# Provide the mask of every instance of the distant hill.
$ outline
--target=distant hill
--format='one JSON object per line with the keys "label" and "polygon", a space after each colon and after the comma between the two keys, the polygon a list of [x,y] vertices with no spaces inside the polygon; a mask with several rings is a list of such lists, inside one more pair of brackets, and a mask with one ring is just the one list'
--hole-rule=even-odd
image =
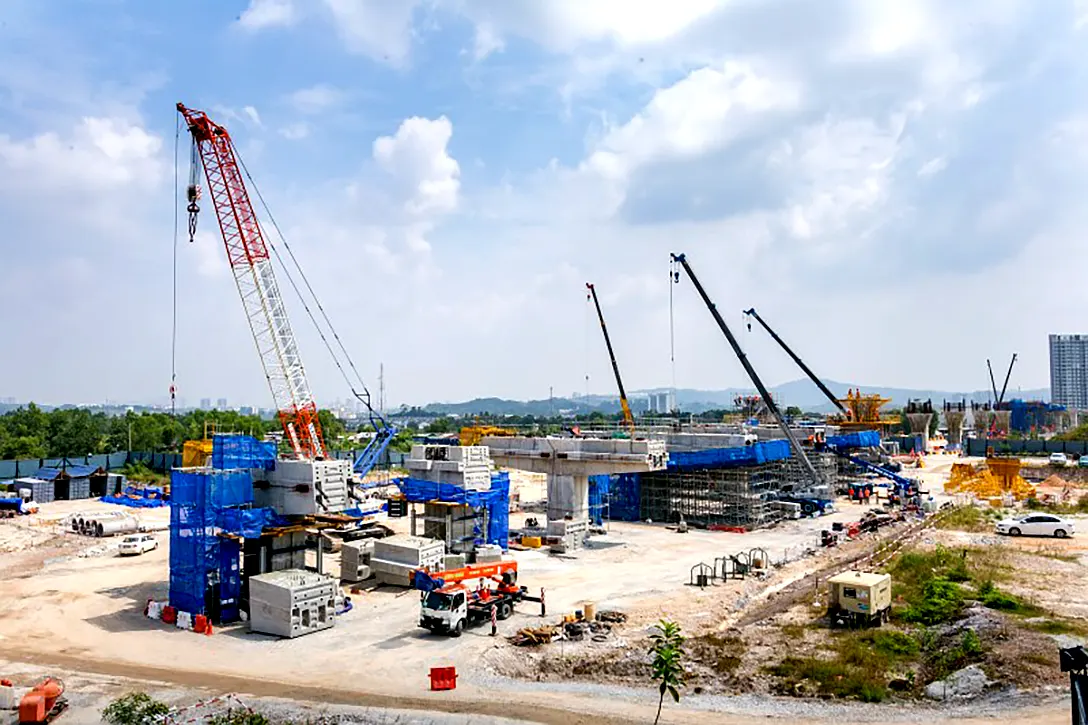
{"label": "distant hill", "polygon": [[[468,416],[486,414],[492,415],[543,416],[558,414],[587,414],[596,411],[611,413],[619,411],[618,396],[589,395],[576,398],[563,398],[523,401],[494,398],[481,398],[455,403],[430,403],[420,408],[425,412],[437,415]],[[838,396],[844,397],[849,389],[860,389],[864,393],[879,393],[892,399],[887,408],[903,407],[911,399],[932,400],[938,407],[943,400],[953,401],[986,402],[991,400],[993,394],[988,390],[966,391],[946,391],[879,387],[825,380],[825,384]],[[795,406],[811,412],[830,412],[834,407],[809,379],[799,379],[770,387],[771,392],[783,406]],[[682,411],[698,413],[713,409],[730,408],[736,395],[754,395],[754,388],[731,388],[713,391],[681,388],[676,391],[677,402]],[[666,388],[633,391],[628,395],[636,412],[646,409],[645,397],[652,393],[667,392]],[[1008,392],[1007,397],[1049,400],[1051,391],[1047,388]]]}

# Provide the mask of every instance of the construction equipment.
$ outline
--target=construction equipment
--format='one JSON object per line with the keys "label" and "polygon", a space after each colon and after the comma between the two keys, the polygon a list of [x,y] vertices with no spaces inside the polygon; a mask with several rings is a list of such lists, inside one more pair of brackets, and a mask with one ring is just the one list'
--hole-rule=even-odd
{"label": "construction equipment", "polygon": [[[848,415],[848,411],[841,401],[834,395],[818,377],[767,323],[763,320],[754,308],[750,308],[743,313],[750,318],[754,318],[770,335],[806,374],[820,390],[844,416]],[[749,319],[748,329],[751,330],[751,323]]]}
{"label": "construction equipment", "polygon": [[[685,254],[671,254],[672,263],[682,266],[720,329],[724,335],[768,408],[791,446],[793,454],[801,463],[814,486],[827,484],[808,458],[795,434],[789,426],[771,395],[747,358],[736,339],[690,267]],[[674,283],[679,281],[679,272],[674,270],[672,277]]]}
{"label": "construction equipment", "polygon": [[855,627],[874,625],[878,626],[883,622],[887,622],[890,614],[892,593],[892,580],[889,574],[868,573],[857,571],[845,571],[829,579],[829,604],[828,611],[829,621],[832,626],[839,624]]}
{"label": "construction equipment", "polygon": [[489,425],[482,425],[478,423],[471,426],[465,426],[460,429],[458,440],[459,445],[464,446],[475,446],[480,444],[481,440],[485,437],[510,437],[518,435],[518,431],[509,428],[505,428]]}
{"label": "construction equipment", "polygon": [[[184,119],[192,140],[190,176],[187,192],[190,242],[195,234],[202,192],[198,183],[197,158],[202,165],[233,275],[286,437],[296,457],[302,459],[323,459],[327,451],[320,425],[317,406],[309,385],[273,268],[272,253],[279,254],[266,240],[243,178],[245,171],[227,129],[209,119],[206,113],[188,108],[179,102],[176,107]],[[367,406],[376,435],[354,465],[356,472],[363,476],[374,466],[396,432],[370,405],[369,393],[363,384],[361,393],[356,391],[294,280],[288,272],[289,280],[301,299],[331,355],[355,394]],[[357,377],[358,373],[304,274],[303,280],[325,322]]]}
{"label": "construction equipment", "polygon": [[1013,367],[1017,359],[1017,354],[1013,352],[1000,395],[997,390],[992,368],[991,361],[987,358],[987,364],[993,392],[994,396],[994,410],[998,409],[1003,402]]}
{"label": "construction equipment", "polygon": [[635,423],[625,391],[616,359],[596,292],[594,284],[586,282],[586,287],[589,292],[587,297],[592,299],[595,307],[618,388],[624,427],[632,434],[635,428]]}
{"label": "construction equipment", "polygon": [[[515,559],[485,564],[476,564],[431,575],[422,569],[415,571],[412,578],[413,586],[421,591],[421,612],[419,626],[434,632],[441,632],[458,638],[467,626],[491,619],[493,607],[496,620],[505,620],[513,613],[515,605],[521,601],[541,602],[541,616],[544,612],[543,591],[540,597],[530,596],[526,587],[518,587],[517,582],[518,565]],[[470,590],[463,582],[480,580],[480,587]],[[494,581],[499,586],[493,587],[484,584],[484,580]]]}
{"label": "construction equipment", "polygon": [[53,677],[48,677],[23,696],[19,703],[18,714],[20,725],[44,725],[51,722],[68,708],[68,702],[63,696],[65,688],[62,681]]}

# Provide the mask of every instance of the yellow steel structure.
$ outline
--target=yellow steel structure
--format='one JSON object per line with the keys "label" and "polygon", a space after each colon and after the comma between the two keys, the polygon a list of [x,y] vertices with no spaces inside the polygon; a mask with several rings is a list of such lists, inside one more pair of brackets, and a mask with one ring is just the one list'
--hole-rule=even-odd
{"label": "yellow steel structure", "polygon": [[461,446],[473,446],[478,445],[483,438],[488,436],[499,437],[508,437],[517,435],[517,431],[509,428],[505,428],[488,425],[474,425],[462,427],[459,434],[459,442]]}
{"label": "yellow steel structure", "polygon": [[949,480],[944,487],[946,493],[970,493],[980,498],[996,498],[1010,493],[1017,501],[1035,497],[1035,487],[1018,474],[1022,463],[1016,458],[988,458],[984,468],[977,468],[970,464],[953,464]]}
{"label": "yellow steel structure", "polygon": [[208,465],[210,459],[213,451],[213,443],[211,439],[203,439],[201,440],[189,440],[184,443],[182,457],[182,467],[202,467]]}
{"label": "yellow steel structure", "polygon": [[828,420],[847,430],[863,430],[874,429],[883,431],[900,423],[899,419],[892,417],[881,417],[880,410],[883,406],[891,402],[891,399],[885,398],[877,394],[871,394],[863,395],[859,390],[849,389],[846,398],[839,399],[847,411],[847,415],[834,417]]}

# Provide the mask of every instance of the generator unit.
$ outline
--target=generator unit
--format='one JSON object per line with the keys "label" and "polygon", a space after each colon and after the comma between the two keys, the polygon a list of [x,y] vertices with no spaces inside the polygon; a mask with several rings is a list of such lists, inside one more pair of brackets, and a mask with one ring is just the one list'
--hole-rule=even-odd
{"label": "generator unit", "polygon": [[841,625],[854,627],[877,626],[889,619],[892,597],[892,580],[889,574],[868,573],[850,570],[828,579],[829,593],[828,615],[831,626]]}

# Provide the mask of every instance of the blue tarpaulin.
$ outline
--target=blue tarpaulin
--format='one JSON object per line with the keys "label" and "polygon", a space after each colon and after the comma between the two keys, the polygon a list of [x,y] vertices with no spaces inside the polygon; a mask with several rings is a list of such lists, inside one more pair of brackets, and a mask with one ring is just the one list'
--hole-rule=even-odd
{"label": "blue tarpaulin", "polygon": [[275,442],[265,442],[259,441],[250,435],[217,435],[213,437],[212,467],[218,469],[252,469],[273,470],[275,466],[277,447]]}
{"label": "blue tarpaulin", "polygon": [[828,446],[841,449],[876,447],[880,446],[881,440],[879,432],[875,431],[861,431],[840,435],[827,437],[825,442]]}
{"label": "blue tarpaulin", "polygon": [[274,510],[270,508],[240,509],[236,508],[227,508],[220,511],[216,520],[219,527],[226,533],[234,534],[246,538],[259,538],[266,527],[285,524],[286,520],[276,514]]}
{"label": "blue tarpaulin", "polygon": [[220,621],[224,624],[240,620],[241,574],[241,545],[237,540],[225,539],[219,542],[219,587]]}
{"label": "blue tarpaulin", "polygon": [[790,458],[790,446],[786,439],[759,442],[749,446],[711,449],[689,452],[670,452],[667,468],[672,471],[714,468],[724,468],[756,465],[772,461]]}
{"label": "blue tarpaulin", "polygon": [[599,525],[603,523],[605,503],[608,499],[611,480],[612,477],[608,475],[597,475],[589,477],[589,489],[588,494],[589,516],[592,523]]}
{"label": "blue tarpaulin", "polygon": [[430,501],[438,501],[463,504],[476,508],[486,509],[488,514],[488,530],[486,536],[486,543],[500,545],[505,551],[508,547],[509,527],[509,474],[504,472],[492,476],[491,487],[488,491],[467,490],[457,485],[433,482],[419,479],[409,478],[396,479],[394,482],[408,501],[414,503],[424,503]]}
{"label": "blue tarpaulin", "polygon": [[609,517],[614,520],[627,521],[641,521],[640,510],[640,479],[638,473],[629,473],[627,474],[620,474],[610,477],[608,494],[609,510]]}
{"label": "blue tarpaulin", "polygon": [[135,508],[157,508],[165,506],[170,502],[160,498],[134,498],[129,496],[117,495],[109,495],[99,498],[99,501],[105,503],[125,506]]}
{"label": "blue tarpaulin", "polygon": [[53,467],[40,467],[32,476],[32,477],[51,481],[57,479],[63,472],[72,478],[82,478],[90,476],[99,470],[98,467],[83,465],[73,465],[65,468]]}

